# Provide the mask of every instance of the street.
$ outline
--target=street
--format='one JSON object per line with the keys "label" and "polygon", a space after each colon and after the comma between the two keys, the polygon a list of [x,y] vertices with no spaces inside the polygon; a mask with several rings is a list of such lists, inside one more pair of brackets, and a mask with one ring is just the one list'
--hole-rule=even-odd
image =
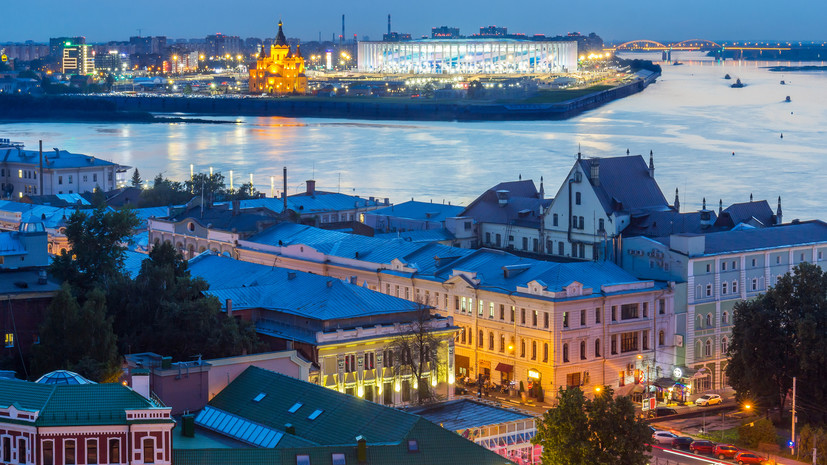
{"label": "street", "polygon": [[685,451],[679,451],[663,447],[656,445],[652,445],[652,449],[650,465],[702,465],[717,464],[731,465],[732,462],[720,461],[710,456],[698,455]]}

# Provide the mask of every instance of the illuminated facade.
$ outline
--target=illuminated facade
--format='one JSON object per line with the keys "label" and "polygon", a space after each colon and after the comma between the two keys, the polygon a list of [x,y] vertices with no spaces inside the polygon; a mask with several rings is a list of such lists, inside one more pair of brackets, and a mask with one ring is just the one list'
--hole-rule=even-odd
{"label": "illuminated facade", "polygon": [[296,93],[305,93],[307,89],[307,79],[305,75],[305,65],[298,46],[294,55],[291,51],[282,29],[282,22],[280,21],[276,41],[270,48],[270,53],[266,55],[263,47],[257,59],[255,68],[250,70],[249,89],[251,93],[283,94]]}
{"label": "illuminated facade", "polygon": [[83,75],[94,74],[95,70],[95,61],[93,52],[91,46],[87,45],[72,45],[67,42],[67,45],[63,48],[63,52],[61,66],[61,70],[63,74],[72,74]]}
{"label": "illuminated facade", "polygon": [[427,40],[400,42],[360,42],[358,52],[358,68],[360,72],[421,74],[491,74],[542,73],[575,71],[577,66],[577,43],[565,41],[536,41],[512,39],[431,39]]}

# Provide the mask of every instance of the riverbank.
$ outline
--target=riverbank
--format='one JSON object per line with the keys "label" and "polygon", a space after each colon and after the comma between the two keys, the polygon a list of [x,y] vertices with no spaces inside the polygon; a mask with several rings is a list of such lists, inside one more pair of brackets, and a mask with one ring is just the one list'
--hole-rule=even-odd
{"label": "riverbank", "polygon": [[584,112],[642,91],[657,79],[657,73],[624,85],[601,90],[564,101],[551,103],[516,102],[477,102],[462,100],[443,102],[439,101],[411,99],[351,98],[295,97],[277,98],[211,97],[160,96],[97,96],[92,98],[112,103],[118,111],[150,113],[177,113],[228,116],[266,116],[384,120],[442,121],[505,121],[528,120],[560,120],[572,118]]}

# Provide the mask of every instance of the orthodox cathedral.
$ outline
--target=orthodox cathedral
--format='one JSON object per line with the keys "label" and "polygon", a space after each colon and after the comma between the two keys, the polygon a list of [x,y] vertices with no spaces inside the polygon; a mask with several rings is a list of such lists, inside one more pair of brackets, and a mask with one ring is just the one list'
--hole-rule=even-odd
{"label": "orthodox cathedral", "polygon": [[265,54],[265,48],[262,47],[254,69],[250,69],[249,89],[251,93],[284,94],[296,93],[303,94],[307,91],[307,79],[305,75],[304,61],[297,44],[295,54],[291,52],[282,29],[282,21],[278,22],[278,31],[275,43],[271,45],[269,54]]}

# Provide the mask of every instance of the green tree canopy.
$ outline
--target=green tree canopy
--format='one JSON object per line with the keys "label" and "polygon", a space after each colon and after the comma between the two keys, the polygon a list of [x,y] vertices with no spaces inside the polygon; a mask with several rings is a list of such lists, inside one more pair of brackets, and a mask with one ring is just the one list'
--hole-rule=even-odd
{"label": "green tree canopy", "polygon": [[[798,377],[798,395],[810,405],[825,405],[827,395],[822,384],[827,376],[827,275],[817,265],[802,263],[780,279],[776,285],[754,299],[737,303],[734,310],[732,340],[728,350],[730,359],[727,369],[727,375],[739,398],[752,401],[760,407],[782,411],[792,386],[792,377]],[[801,408],[800,417],[815,423],[824,423],[827,419],[827,412],[820,408]]]}
{"label": "green tree canopy", "polygon": [[134,187],[141,187],[143,181],[140,175],[138,168],[134,168],[133,174],[131,178],[131,185]]}
{"label": "green tree canopy", "polygon": [[592,400],[586,399],[579,387],[558,390],[558,406],[547,411],[537,426],[537,433],[532,442],[543,446],[542,463],[566,465],[619,464],[630,465],[644,465],[649,461],[647,452],[651,450],[647,443],[650,438],[649,430],[644,420],[636,417],[632,401],[627,397],[614,397],[611,388],[606,387]]}

